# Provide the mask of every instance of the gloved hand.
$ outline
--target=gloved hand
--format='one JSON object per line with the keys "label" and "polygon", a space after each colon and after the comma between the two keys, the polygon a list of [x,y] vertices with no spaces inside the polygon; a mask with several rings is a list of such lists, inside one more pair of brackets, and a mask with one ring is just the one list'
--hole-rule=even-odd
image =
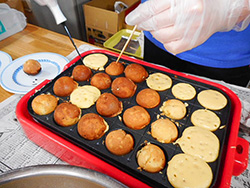
{"label": "gloved hand", "polygon": [[41,6],[48,6],[48,7],[51,11],[54,17],[57,24],[57,25],[62,23],[66,21],[67,20],[65,16],[63,14],[58,4],[57,0],[35,0],[35,2],[36,2]]}
{"label": "gloved hand", "polygon": [[143,30],[150,31],[154,38],[163,43],[165,48],[171,53],[176,54],[189,50],[203,43],[212,35],[216,32],[232,30],[244,12],[248,15],[248,26],[250,15],[249,13],[250,9],[249,0],[149,0],[141,4],[127,16],[125,20],[128,25],[138,25],[137,28]]}

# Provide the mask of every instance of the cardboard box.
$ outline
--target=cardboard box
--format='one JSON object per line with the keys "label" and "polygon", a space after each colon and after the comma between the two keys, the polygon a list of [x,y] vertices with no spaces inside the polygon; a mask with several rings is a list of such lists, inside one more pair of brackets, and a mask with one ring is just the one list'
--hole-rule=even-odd
{"label": "cardboard box", "polygon": [[101,46],[102,47],[104,42],[112,36],[113,34],[100,30],[90,27],[86,26],[86,33],[88,41],[88,42],[97,46]]}
{"label": "cardboard box", "polygon": [[24,9],[23,6],[22,1],[18,0],[0,0],[0,3],[4,3],[8,4],[10,8],[13,8],[24,13]]}
{"label": "cardboard box", "polygon": [[116,0],[93,0],[83,5],[85,21],[86,30],[88,42],[92,43],[94,41],[91,39],[98,41],[102,44],[115,33],[124,28],[125,24],[125,16],[132,10],[137,6],[139,5],[140,1],[141,0],[122,0],[122,2],[129,6],[128,7],[128,8],[117,14],[114,10],[114,4]]}

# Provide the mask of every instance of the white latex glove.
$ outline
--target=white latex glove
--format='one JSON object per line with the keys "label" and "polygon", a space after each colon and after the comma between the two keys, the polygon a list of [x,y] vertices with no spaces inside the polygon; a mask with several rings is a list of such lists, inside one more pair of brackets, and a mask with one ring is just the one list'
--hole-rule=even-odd
{"label": "white latex glove", "polygon": [[150,31],[154,38],[163,43],[165,48],[171,53],[176,54],[189,50],[203,43],[212,35],[216,32],[223,31],[228,31],[233,29],[243,12],[247,12],[248,18],[248,23],[244,25],[245,29],[249,22],[250,14],[249,12],[250,6],[249,4],[250,0],[149,0],[141,4],[126,17],[126,23],[129,25],[138,25],[137,28],[143,30]]}
{"label": "white latex glove", "polygon": [[57,0],[33,0],[36,2],[41,6],[48,6],[48,7],[51,11],[56,21],[57,25],[62,23],[66,21],[67,20],[65,16],[63,14],[58,4]]}

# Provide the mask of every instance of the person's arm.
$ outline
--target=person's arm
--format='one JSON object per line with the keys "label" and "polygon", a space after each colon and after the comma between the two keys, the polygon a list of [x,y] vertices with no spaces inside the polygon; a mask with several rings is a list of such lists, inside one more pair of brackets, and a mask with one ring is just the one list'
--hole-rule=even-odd
{"label": "person's arm", "polygon": [[125,18],[128,25],[138,25],[138,29],[149,31],[151,32],[155,39],[161,42],[168,51],[174,54],[180,53],[191,49],[198,46],[203,43],[212,35],[217,32],[229,31],[233,29],[239,31],[245,29],[249,24],[249,10],[250,12],[249,0],[149,0],[140,5]]}

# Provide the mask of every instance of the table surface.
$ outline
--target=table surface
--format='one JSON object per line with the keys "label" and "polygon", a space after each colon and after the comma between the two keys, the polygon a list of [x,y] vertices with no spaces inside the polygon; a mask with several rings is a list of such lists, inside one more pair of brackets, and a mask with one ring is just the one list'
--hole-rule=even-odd
{"label": "table surface", "polygon": [[[12,58],[14,60],[18,58],[29,54],[41,52],[51,52],[60,54],[66,56],[70,54],[75,49],[70,40],[68,36],[57,33],[37,26],[31,24],[27,24],[26,28],[20,32],[17,33],[1,41],[0,42],[0,51],[3,51],[9,54]],[[14,94],[5,90],[0,86],[0,103]],[[86,43],[86,42],[75,39],[74,40],[77,47],[81,45]]]}

